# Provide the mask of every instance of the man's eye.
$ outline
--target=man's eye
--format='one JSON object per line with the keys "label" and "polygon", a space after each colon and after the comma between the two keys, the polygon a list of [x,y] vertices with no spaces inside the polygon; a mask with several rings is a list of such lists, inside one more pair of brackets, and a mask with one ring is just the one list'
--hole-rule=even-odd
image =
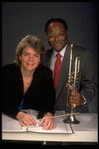
{"label": "man's eye", "polygon": [[49,35],[48,38],[52,38],[53,36],[54,35]]}

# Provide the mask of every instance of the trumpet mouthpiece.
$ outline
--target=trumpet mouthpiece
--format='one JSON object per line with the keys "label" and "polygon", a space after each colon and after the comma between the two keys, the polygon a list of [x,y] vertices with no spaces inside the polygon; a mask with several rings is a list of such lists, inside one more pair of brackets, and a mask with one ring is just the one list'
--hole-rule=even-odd
{"label": "trumpet mouthpiece", "polygon": [[73,47],[73,44],[70,45],[72,50]]}

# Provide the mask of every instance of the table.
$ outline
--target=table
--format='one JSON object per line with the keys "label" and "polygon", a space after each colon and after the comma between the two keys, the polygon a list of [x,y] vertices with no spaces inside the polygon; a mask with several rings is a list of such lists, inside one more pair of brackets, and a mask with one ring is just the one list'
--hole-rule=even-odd
{"label": "table", "polygon": [[19,133],[15,132],[10,133],[8,132],[2,133],[2,140],[14,140],[31,141],[48,141],[69,142],[98,142],[98,114],[96,113],[81,113],[78,115],[76,115],[76,120],[77,118],[80,122],[80,124],[74,125],[72,125],[72,126],[74,133],[75,134],[52,134],[46,133],[46,134],[34,132],[17,132]]}

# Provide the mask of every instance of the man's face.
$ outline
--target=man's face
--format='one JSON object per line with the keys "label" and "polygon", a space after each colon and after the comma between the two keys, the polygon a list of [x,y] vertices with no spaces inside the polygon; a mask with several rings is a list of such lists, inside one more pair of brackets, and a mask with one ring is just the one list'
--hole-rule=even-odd
{"label": "man's face", "polygon": [[67,29],[65,29],[63,24],[61,23],[55,22],[53,22],[50,24],[49,25],[47,28],[47,36],[48,42],[53,49],[55,49],[55,51],[59,52],[64,48],[67,43],[68,37],[68,31],[65,30]]}

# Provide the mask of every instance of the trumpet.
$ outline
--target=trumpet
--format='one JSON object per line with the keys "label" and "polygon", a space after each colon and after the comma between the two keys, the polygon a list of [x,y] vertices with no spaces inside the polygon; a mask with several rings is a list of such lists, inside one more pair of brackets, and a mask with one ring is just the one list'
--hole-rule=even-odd
{"label": "trumpet", "polygon": [[[70,88],[70,84],[73,88],[74,93],[75,92],[77,88],[77,83],[79,83],[81,79],[80,64],[80,57],[78,54],[76,57],[74,65],[74,70],[72,73],[72,54],[73,44],[69,45],[71,46],[70,55],[69,71],[68,79],[68,83],[66,85],[67,89],[68,87],[67,96],[67,106],[70,107],[69,104],[69,95],[71,91]],[[77,119],[76,121],[75,115],[70,115],[67,119],[63,120],[65,123],[79,124],[80,123]],[[76,106],[75,103],[73,107],[71,107],[71,112],[70,113],[74,112],[73,111],[73,108]]]}

